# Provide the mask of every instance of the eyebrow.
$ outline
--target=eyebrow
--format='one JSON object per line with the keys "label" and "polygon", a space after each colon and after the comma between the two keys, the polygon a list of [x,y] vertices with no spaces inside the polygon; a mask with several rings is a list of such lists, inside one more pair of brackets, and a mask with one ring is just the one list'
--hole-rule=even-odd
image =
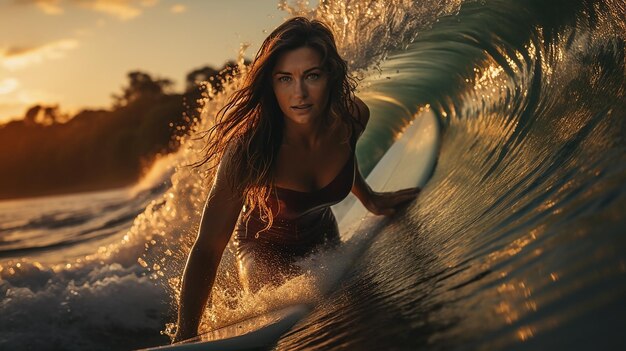
{"label": "eyebrow", "polygon": [[[303,72],[305,74],[311,71],[317,70],[321,70],[321,67],[316,66],[308,69]],[[292,75],[292,73],[288,72],[279,71],[273,74],[276,75],[280,75],[278,74],[287,75]]]}

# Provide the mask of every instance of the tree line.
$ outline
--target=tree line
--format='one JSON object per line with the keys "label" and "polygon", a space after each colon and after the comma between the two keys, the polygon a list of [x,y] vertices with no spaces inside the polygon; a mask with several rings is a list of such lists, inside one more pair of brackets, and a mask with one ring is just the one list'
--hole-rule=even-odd
{"label": "tree line", "polygon": [[121,93],[112,95],[113,101],[110,109],[91,110],[85,109],[72,116],[62,113],[58,105],[52,106],[36,105],[28,108],[22,119],[12,121],[0,126],[0,199],[27,197],[98,190],[129,185],[137,181],[159,155],[176,151],[180,145],[176,137],[200,118],[200,111],[206,99],[203,95],[207,83],[216,91],[221,91],[223,83],[237,73],[237,64],[228,61],[221,69],[205,66],[187,73],[185,91],[181,94],[172,91],[173,82],[165,78],[154,78],[150,74],[140,71],[129,72],[127,85],[123,87]]}

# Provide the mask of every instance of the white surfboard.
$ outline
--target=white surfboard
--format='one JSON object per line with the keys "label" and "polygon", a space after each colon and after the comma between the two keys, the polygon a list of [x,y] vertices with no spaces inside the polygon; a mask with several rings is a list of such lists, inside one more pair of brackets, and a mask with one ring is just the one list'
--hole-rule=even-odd
{"label": "white surfboard", "polygon": [[310,311],[311,307],[305,304],[301,304],[287,307],[202,334],[195,337],[178,343],[147,349],[144,351],[201,351],[218,351],[262,349],[272,346],[284,333],[290,329]]}
{"label": "white surfboard", "polygon": [[[427,108],[423,112],[419,113],[396,142],[392,145],[367,177],[366,181],[374,191],[391,191],[418,186],[422,187],[430,177],[434,168],[438,153],[440,140],[439,123],[433,112]],[[364,206],[358,201],[354,195],[350,194],[347,198],[333,208],[334,212],[339,224],[340,233],[342,233],[342,239],[347,240],[359,231],[355,229],[355,225],[362,226],[361,222],[365,221],[369,218],[380,217],[368,213]]]}
{"label": "white surfboard", "polygon": [[[440,140],[439,123],[433,112],[427,109],[417,116],[400,137],[384,155],[366,179],[374,191],[390,191],[424,185],[430,176],[436,163]],[[234,350],[262,349],[273,345],[299,321],[309,313],[313,306],[304,304],[290,306],[222,328],[217,329],[188,340],[173,344],[144,350],[165,351]],[[376,230],[384,220],[384,216],[376,216],[368,212],[360,202],[352,195],[333,207],[343,240],[347,240],[354,236],[360,236]]]}

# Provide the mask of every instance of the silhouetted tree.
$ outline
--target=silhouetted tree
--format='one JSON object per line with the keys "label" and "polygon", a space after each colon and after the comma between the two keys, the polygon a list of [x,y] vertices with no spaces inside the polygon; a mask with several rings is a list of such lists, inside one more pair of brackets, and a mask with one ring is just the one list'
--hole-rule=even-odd
{"label": "silhouetted tree", "polygon": [[[215,92],[219,92],[223,90],[223,84],[239,73],[239,67],[235,61],[228,61],[218,70],[210,66],[205,66],[194,70],[188,73],[186,77],[186,91],[189,92],[206,82],[211,85]],[[247,60],[243,62],[245,66],[251,62]]]}
{"label": "silhouetted tree", "polygon": [[30,107],[26,112],[24,118],[24,123],[27,125],[31,125],[36,124],[36,120],[42,107],[41,105],[37,105]]}
{"label": "silhouetted tree", "polygon": [[147,73],[139,71],[134,71],[127,74],[129,81],[128,86],[124,87],[121,95],[113,94],[114,106],[116,108],[127,105],[132,102],[142,98],[148,97],[153,98],[158,97],[166,93],[169,88],[174,84],[172,80],[165,78],[154,79]]}
{"label": "silhouetted tree", "polygon": [[29,125],[39,124],[47,126],[53,124],[66,122],[70,117],[61,113],[58,105],[45,106],[37,104],[29,108],[25,114],[24,119],[24,124]]}
{"label": "silhouetted tree", "polygon": [[220,72],[210,66],[205,66],[194,70],[190,72],[186,75],[186,91],[190,91],[196,88],[204,82],[208,82],[211,77],[215,77]]}
{"label": "silhouetted tree", "polygon": [[0,125],[0,199],[102,189],[130,184],[138,180],[141,175],[158,156],[176,150],[180,145],[178,136],[187,132],[188,128],[200,118],[200,109],[206,100],[204,84],[210,84],[216,92],[223,91],[223,84],[239,73],[237,64],[231,61],[226,63],[220,70],[207,66],[196,69],[186,75],[187,91],[181,95],[171,91],[172,81],[164,78],[154,78],[145,72],[134,71],[127,74],[128,84],[122,87],[121,93],[113,95],[114,103],[112,109],[83,110],[71,118],[61,113],[58,105],[34,105],[27,110],[23,119]]}

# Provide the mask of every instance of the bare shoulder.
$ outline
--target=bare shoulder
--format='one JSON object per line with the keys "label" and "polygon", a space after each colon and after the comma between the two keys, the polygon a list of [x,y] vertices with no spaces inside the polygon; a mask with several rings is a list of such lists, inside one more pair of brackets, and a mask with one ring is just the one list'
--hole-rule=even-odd
{"label": "bare shoulder", "polygon": [[232,172],[232,162],[233,164],[232,149],[227,149],[222,157],[214,176],[212,185],[204,207],[199,230],[195,245],[201,250],[215,255],[221,257],[226,246],[230,238],[243,205],[243,196],[234,187]]}
{"label": "bare shoulder", "polygon": [[213,185],[212,189],[213,195],[219,195],[222,197],[221,201],[232,200],[238,200],[241,194],[237,194],[234,190],[236,187],[236,183],[238,179],[235,165],[237,161],[235,156],[238,151],[238,146],[235,141],[227,146],[221,159],[214,177]]}
{"label": "bare shoulder", "polygon": [[370,112],[368,107],[359,97],[355,96],[351,101],[351,114],[355,121],[357,121],[360,128],[358,132],[360,134],[362,133],[367,125],[370,116]]}

